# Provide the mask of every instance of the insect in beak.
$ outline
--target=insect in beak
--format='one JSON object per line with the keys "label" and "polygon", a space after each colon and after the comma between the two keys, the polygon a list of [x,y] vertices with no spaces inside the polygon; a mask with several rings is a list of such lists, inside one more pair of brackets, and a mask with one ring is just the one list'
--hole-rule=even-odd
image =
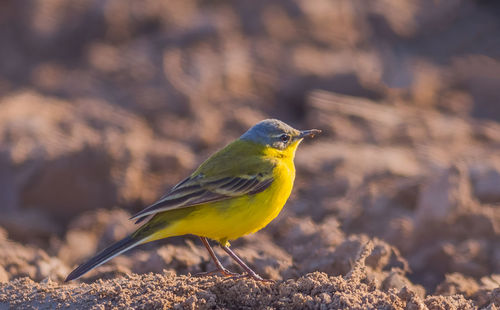
{"label": "insect in beak", "polygon": [[313,138],[316,135],[322,132],[320,131],[322,130],[314,129],[310,129],[312,130],[307,130],[301,131],[298,137],[300,139],[307,137]]}

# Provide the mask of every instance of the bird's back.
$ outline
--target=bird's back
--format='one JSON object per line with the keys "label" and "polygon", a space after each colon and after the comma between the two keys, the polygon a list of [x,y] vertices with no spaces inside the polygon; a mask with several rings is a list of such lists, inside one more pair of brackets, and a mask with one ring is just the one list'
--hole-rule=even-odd
{"label": "bird's back", "polygon": [[248,175],[253,174],[264,173],[272,170],[275,164],[275,159],[268,155],[266,151],[266,146],[251,142],[237,139],[239,140],[234,141],[202,163],[198,169],[192,175],[202,174],[206,177],[232,176],[244,174]]}

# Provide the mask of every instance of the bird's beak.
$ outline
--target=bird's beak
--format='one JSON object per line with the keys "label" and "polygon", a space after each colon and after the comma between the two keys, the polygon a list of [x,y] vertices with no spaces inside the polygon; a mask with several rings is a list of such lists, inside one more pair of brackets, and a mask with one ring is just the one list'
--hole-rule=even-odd
{"label": "bird's beak", "polygon": [[299,137],[301,139],[307,137],[311,137],[311,138],[320,133],[321,133],[321,130],[316,129],[313,129],[309,130],[305,130],[300,132]]}

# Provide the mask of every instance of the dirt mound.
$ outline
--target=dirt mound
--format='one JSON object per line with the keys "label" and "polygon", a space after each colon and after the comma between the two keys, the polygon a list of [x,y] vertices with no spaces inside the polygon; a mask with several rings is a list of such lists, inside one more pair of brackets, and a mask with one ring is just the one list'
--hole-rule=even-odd
{"label": "dirt mound", "polygon": [[[39,309],[67,308],[74,309],[102,307],[134,308],[138,309],[161,308],[188,309],[201,308],[205,309],[232,308],[279,308],[296,309],[311,308],[390,309],[473,309],[477,306],[473,301],[467,300],[461,295],[437,296],[427,296],[424,300],[405,286],[399,289],[378,290],[376,281],[367,277],[365,260],[374,248],[369,242],[362,248],[353,267],[345,277],[334,277],[318,272],[308,274],[295,280],[288,280],[283,282],[265,283],[244,279],[199,278],[195,277],[177,276],[173,273],[134,275],[104,281],[100,280],[91,284],[73,285],[61,285],[50,280],[37,283],[26,277],[1,285],[0,307],[15,307],[20,309],[35,307]],[[495,307],[493,302],[500,302],[500,291],[496,290],[489,295],[478,297],[490,307]]]}

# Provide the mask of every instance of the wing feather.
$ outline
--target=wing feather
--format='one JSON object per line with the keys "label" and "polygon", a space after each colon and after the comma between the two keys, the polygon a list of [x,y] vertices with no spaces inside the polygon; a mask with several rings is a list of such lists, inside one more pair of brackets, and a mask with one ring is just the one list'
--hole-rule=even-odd
{"label": "wing feather", "polygon": [[168,193],[163,196],[156,202],[135,215],[130,219],[137,219],[136,224],[145,219],[150,215],[165,211],[188,207],[205,203],[224,200],[246,194],[256,194],[264,190],[270,186],[273,181],[272,175],[260,173],[256,175],[245,175],[237,177],[225,177],[206,179],[199,175],[188,178],[184,180],[172,188]]}
{"label": "wing feather", "polygon": [[251,190],[247,193],[251,195],[259,193],[263,191],[268,187],[270,186],[273,181],[272,177],[271,179],[263,180],[265,181],[261,182],[258,184]]}

